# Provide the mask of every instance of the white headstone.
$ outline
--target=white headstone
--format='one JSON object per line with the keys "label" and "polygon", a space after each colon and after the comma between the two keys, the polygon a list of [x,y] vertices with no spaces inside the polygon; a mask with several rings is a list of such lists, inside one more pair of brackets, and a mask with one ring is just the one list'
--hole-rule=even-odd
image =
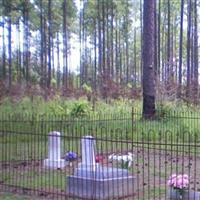
{"label": "white headstone", "polygon": [[95,170],[96,165],[95,158],[95,141],[93,136],[83,136],[81,140],[81,147],[82,161],[81,166],[88,169]]}
{"label": "white headstone", "polygon": [[50,132],[48,136],[48,158],[44,160],[44,165],[45,167],[54,168],[63,168],[65,165],[65,160],[63,159],[61,159],[61,143],[60,132],[52,131],[54,132]]}

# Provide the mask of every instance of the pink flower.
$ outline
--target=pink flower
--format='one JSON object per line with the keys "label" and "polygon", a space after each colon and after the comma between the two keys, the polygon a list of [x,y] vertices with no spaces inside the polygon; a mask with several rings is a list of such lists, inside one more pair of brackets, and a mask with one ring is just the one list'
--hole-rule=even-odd
{"label": "pink flower", "polygon": [[179,174],[179,175],[174,174],[172,175],[171,175],[167,183],[169,187],[170,186],[173,187],[177,189],[183,189],[188,187],[189,183],[189,178],[187,174],[182,174],[184,175]]}
{"label": "pink flower", "polygon": [[176,178],[178,176],[176,174],[172,174],[170,177],[170,179]]}
{"label": "pink flower", "polygon": [[185,179],[189,179],[188,175],[186,174],[184,174],[183,177]]}
{"label": "pink flower", "polygon": [[168,182],[168,186],[171,186],[175,184],[177,175],[176,174],[172,174],[169,179]]}

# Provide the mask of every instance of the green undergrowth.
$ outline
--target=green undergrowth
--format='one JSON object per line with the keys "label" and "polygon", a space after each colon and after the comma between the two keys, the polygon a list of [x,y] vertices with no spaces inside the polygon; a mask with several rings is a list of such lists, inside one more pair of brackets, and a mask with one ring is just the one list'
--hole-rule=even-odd
{"label": "green undergrowth", "polygon": [[0,113],[4,114],[37,115],[46,115],[57,116],[59,115],[77,118],[88,117],[93,117],[98,118],[96,117],[109,114],[127,114],[131,112],[131,107],[140,108],[141,106],[139,102],[125,99],[113,100],[107,100],[107,104],[104,100],[98,100],[95,102],[90,102],[86,100],[86,98],[73,99],[73,98],[69,99],[65,99],[58,96],[56,96],[52,99],[46,101],[41,97],[37,96],[33,98],[25,97],[19,100],[14,100],[8,97],[0,101]]}
{"label": "green undergrowth", "polygon": [[7,143],[10,139],[9,134],[15,134],[16,136],[12,141],[14,142],[16,137],[22,141],[20,142],[33,141],[33,135],[40,135],[40,140],[45,140],[48,133],[55,130],[61,132],[62,136],[70,138],[76,138],[86,134],[92,135],[99,139],[103,138],[112,139],[118,141],[124,140],[137,141],[159,141],[175,143],[188,142],[195,142],[200,140],[200,110],[198,106],[188,106],[181,102],[164,102],[156,105],[156,116],[150,120],[146,120],[142,118],[142,105],[140,101],[133,101],[125,99],[103,101],[99,100],[94,103],[88,102],[84,97],[77,100],[73,99],[64,99],[60,97],[54,97],[53,99],[46,101],[40,97],[35,97],[32,99],[25,97],[22,99],[17,101],[10,98],[6,98],[1,101],[0,110],[0,134],[4,136],[0,137],[0,142]]}

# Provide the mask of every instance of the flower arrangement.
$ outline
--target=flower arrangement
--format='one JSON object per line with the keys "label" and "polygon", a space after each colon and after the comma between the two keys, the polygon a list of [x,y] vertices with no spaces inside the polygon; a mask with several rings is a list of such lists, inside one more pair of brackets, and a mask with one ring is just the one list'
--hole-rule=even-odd
{"label": "flower arrangement", "polygon": [[108,156],[108,160],[111,162],[114,161],[118,161],[116,162],[120,163],[121,168],[125,169],[129,169],[127,168],[131,167],[133,160],[134,155],[133,154],[129,152],[127,155],[120,155],[112,154]]}
{"label": "flower arrangement", "polygon": [[181,200],[184,190],[188,188],[189,184],[189,178],[187,174],[183,174],[182,176],[182,174],[176,175],[177,174],[172,174],[169,179],[167,183],[168,185],[169,186],[176,190],[178,190],[178,191],[180,195],[180,198]]}
{"label": "flower arrangement", "polygon": [[98,163],[102,163],[104,161],[105,157],[105,156],[101,154],[97,154],[95,157],[95,161]]}
{"label": "flower arrangement", "polygon": [[64,159],[67,161],[71,162],[77,159],[77,154],[75,152],[69,151],[64,155]]}

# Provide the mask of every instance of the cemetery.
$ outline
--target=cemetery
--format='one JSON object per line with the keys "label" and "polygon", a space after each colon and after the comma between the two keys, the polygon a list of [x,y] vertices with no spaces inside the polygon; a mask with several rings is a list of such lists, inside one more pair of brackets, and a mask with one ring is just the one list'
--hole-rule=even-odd
{"label": "cemetery", "polygon": [[[1,191],[5,191],[12,193],[47,199],[133,199],[141,200],[144,199],[170,199],[174,200],[182,198],[191,200],[200,198],[200,158],[199,156],[200,150],[196,139],[189,144],[187,139],[190,137],[191,132],[185,132],[184,139],[179,140],[170,130],[161,133],[157,136],[155,131],[151,130],[144,124],[142,137],[138,137],[134,130],[139,125],[136,123],[132,123],[131,128],[127,129],[127,119],[117,127],[109,126],[107,119],[104,123],[96,121],[91,121],[90,127],[83,124],[86,122],[80,120],[70,123],[66,121],[62,125],[57,126],[58,120],[42,122],[47,125],[43,131],[40,119],[36,127],[32,127],[32,131],[38,131],[33,134],[28,133],[26,127],[21,125],[29,122],[20,118],[13,123],[11,117],[9,121],[5,119],[4,124],[10,125],[9,132],[7,126],[2,126],[2,131],[0,139],[0,148],[1,152],[0,157],[0,179]],[[184,179],[176,180],[176,178],[182,175],[186,175],[187,180],[184,184],[182,189],[176,189],[177,183],[181,184]],[[129,131],[129,135],[121,135]],[[148,129],[148,135],[144,135]],[[113,119],[116,123],[118,119]],[[198,137],[194,135],[190,138]],[[56,131],[47,131],[51,129]],[[132,140],[129,139],[132,134]],[[112,124],[111,118],[109,123]],[[173,175],[173,179],[169,178]]]}
{"label": "cemetery", "polygon": [[199,72],[200,0],[38,0],[0,0],[0,200],[136,200],[200,200],[200,84]]}

